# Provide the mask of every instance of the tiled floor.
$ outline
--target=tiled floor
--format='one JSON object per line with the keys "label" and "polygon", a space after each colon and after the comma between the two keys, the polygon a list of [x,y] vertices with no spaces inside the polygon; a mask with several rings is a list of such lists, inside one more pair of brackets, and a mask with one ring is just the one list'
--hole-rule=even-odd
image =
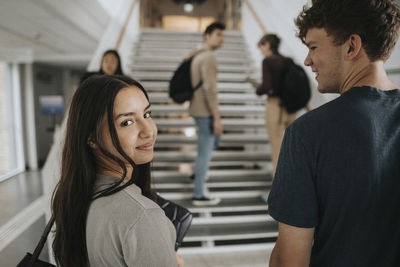
{"label": "tiled floor", "polygon": [[31,203],[38,198],[43,194],[42,186],[42,182],[40,172],[25,172],[17,175],[11,178],[0,183],[0,210],[1,214],[0,219],[0,226],[7,222],[11,218],[16,215]]}
{"label": "tiled floor", "polygon": [[[40,172],[25,172],[0,183],[0,214],[2,214],[0,218],[0,227],[7,223],[11,218],[15,216],[30,204],[42,195],[42,184]],[[269,251],[248,252],[196,255],[184,255],[185,267],[245,267],[250,266],[255,267],[268,266],[269,256]],[[42,216],[24,232],[0,252],[0,267],[15,266],[22,258],[26,252],[32,252],[38,241],[45,226],[45,218]],[[41,259],[48,260],[48,256],[47,245],[41,254]]]}
{"label": "tiled floor", "polygon": [[[0,252],[0,267],[16,266],[19,261],[24,257],[27,252],[33,253],[34,249],[36,246],[44,229],[45,225],[45,219],[43,215],[41,218],[32,225],[23,233],[16,239],[10,244]],[[45,246],[39,258],[43,260],[47,261],[49,257],[48,254],[47,246]]]}

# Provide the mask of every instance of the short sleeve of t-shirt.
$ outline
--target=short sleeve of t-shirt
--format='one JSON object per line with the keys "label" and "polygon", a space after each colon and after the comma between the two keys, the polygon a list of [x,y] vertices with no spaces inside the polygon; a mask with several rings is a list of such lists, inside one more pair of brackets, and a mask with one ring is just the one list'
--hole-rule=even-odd
{"label": "short sleeve of t-shirt", "polygon": [[269,214],[277,221],[293,226],[305,228],[311,228],[316,226],[318,222],[318,205],[315,184],[313,174],[313,157],[310,148],[306,146],[302,140],[300,135],[293,126],[293,124],[286,129],[279,157],[276,173],[268,200],[268,206]]}
{"label": "short sleeve of t-shirt", "polygon": [[157,266],[174,267],[178,266],[174,252],[175,239],[176,237],[175,231],[172,232],[173,227],[166,217],[164,213],[161,209],[151,209],[149,210],[145,210],[143,215],[127,233],[124,239],[125,239],[122,249],[124,259],[127,266]]}

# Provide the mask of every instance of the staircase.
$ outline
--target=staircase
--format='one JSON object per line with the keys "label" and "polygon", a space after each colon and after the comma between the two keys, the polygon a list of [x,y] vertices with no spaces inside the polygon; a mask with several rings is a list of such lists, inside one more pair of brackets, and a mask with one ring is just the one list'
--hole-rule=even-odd
{"label": "staircase", "polygon": [[264,123],[264,107],[265,99],[256,96],[250,84],[245,81],[252,67],[245,43],[240,32],[225,32],[224,47],[216,51],[218,64],[218,82],[220,110],[225,132],[222,138],[220,146],[213,154],[206,186],[211,195],[223,199],[217,207],[196,207],[191,205],[193,183],[190,177],[196,155],[196,137],[194,120],[187,114],[187,105],[174,104],[168,97],[168,82],[178,65],[186,54],[203,43],[203,38],[201,33],[167,31],[158,29],[143,29],[134,50],[130,74],[142,83],[148,92],[152,106],[152,116],[158,127],[159,133],[155,148],[152,176],[154,189],[164,197],[190,209],[194,216],[192,225],[185,238],[183,246],[180,250],[180,254],[194,254],[271,249],[277,237],[277,225],[268,214],[266,203],[261,200],[259,196],[268,192],[271,185],[271,175],[272,165],[270,161],[268,141]]}

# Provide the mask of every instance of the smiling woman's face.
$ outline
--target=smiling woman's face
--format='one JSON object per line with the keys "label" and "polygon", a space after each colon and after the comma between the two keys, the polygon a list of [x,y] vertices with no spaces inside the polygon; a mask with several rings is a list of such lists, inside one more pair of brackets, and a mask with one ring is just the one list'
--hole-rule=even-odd
{"label": "smiling woman's face", "polygon": [[[135,164],[143,164],[151,161],[153,157],[153,151],[157,133],[157,128],[151,117],[150,105],[143,92],[139,88],[132,86],[120,90],[115,99],[114,104],[114,123],[121,147],[126,154],[133,160]],[[112,142],[107,123],[107,116],[104,116],[102,124],[101,135],[100,142],[105,149],[125,161],[115,148]]]}

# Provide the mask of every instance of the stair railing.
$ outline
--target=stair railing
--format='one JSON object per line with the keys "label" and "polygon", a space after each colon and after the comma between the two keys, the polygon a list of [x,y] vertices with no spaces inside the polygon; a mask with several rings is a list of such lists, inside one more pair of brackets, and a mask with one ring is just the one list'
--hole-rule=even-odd
{"label": "stair railing", "polygon": [[250,2],[249,0],[244,0],[244,2],[247,6],[252,15],[259,26],[264,35],[265,33],[266,35],[267,31],[260,18],[257,14],[254,8]]}

